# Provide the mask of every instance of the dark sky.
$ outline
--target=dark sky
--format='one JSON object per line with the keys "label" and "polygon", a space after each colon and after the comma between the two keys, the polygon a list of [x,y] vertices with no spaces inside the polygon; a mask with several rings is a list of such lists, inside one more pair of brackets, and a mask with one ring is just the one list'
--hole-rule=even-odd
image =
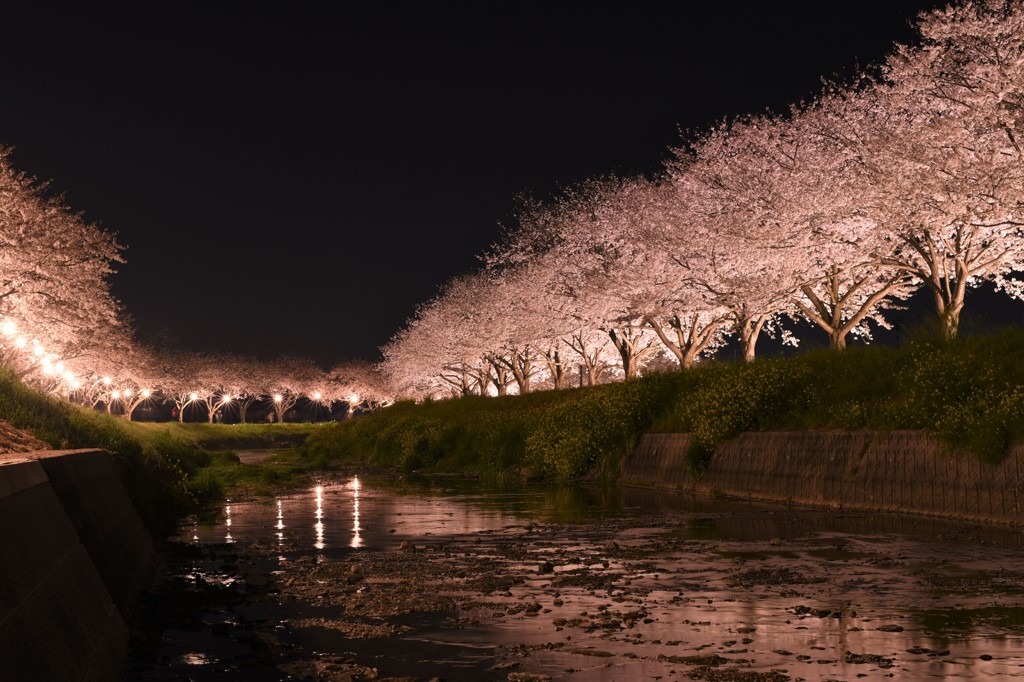
{"label": "dark sky", "polygon": [[0,49],[0,143],[15,147],[14,164],[63,192],[69,205],[118,235],[129,250],[112,285],[144,336],[170,335],[181,347],[272,355],[286,353],[310,356],[326,365],[345,358],[376,357],[376,351],[448,277],[477,267],[476,255],[494,241],[519,192],[543,195],[600,173],[656,172],[683,128],[702,128],[725,116],[785,107],[816,92],[822,78],[881,60],[895,41],[908,41],[917,9],[937,3],[877,1],[760,4],[752,9],[724,2],[698,11],[675,2],[676,12],[636,4],[553,10],[522,3],[478,3],[459,10],[437,2],[410,10],[382,2],[377,11],[300,3],[173,2],[7,11]]}

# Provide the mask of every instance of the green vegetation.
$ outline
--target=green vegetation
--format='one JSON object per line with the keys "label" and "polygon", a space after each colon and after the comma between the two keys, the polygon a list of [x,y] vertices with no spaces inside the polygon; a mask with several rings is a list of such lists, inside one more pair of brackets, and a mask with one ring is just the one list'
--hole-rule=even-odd
{"label": "green vegetation", "polygon": [[168,437],[186,441],[196,446],[209,450],[233,450],[256,449],[262,450],[288,448],[301,444],[311,432],[317,428],[316,424],[302,423],[250,424],[234,424],[226,426],[222,424],[165,422],[155,423],[139,422],[132,425],[149,433],[154,437]]}
{"label": "green vegetation", "polygon": [[925,429],[991,463],[1000,460],[1011,442],[1024,438],[1024,331],[1008,330],[1000,334],[949,341],[921,340],[899,350],[881,347],[851,348],[841,353],[825,350],[805,352],[790,358],[761,359],[749,364],[710,363],[687,372],[652,375],[633,381],[590,388],[499,398],[470,397],[426,404],[401,403],[350,422],[324,426],[309,437],[300,451],[308,464],[327,469],[340,463],[398,467],[405,470],[460,471],[488,476],[514,474],[531,478],[569,480],[585,476],[614,476],[619,459],[632,448],[642,432],[692,432],[697,436],[687,464],[696,472],[706,467],[714,446],[744,431],[799,429]]}
{"label": "green vegetation", "polygon": [[227,491],[240,489],[261,492],[291,480],[309,469],[303,461],[273,466],[242,466],[234,453],[219,450],[249,448],[269,449],[298,443],[318,427],[308,424],[236,425],[134,423],[93,411],[42,394],[25,386],[9,371],[0,369],[0,418],[20,429],[28,431],[55,449],[102,448],[112,453],[114,463],[147,526],[157,535],[172,531],[179,518],[220,497]]}
{"label": "green vegetation", "polygon": [[[925,429],[991,463],[999,460],[1012,442],[1024,440],[1024,331],[1010,330],[996,335],[949,341],[918,341],[900,350],[876,347],[812,351],[789,358],[764,359],[748,364],[710,363],[691,371],[651,375],[638,380],[595,387],[498,398],[473,397],[421,404],[402,402],[368,416],[337,424],[233,425],[132,423],[72,405],[24,387],[10,372],[0,372],[0,417],[59,449],[97,447],[111,451],[114,461],[147,524],[156,532],[168,532],[179,517],[227,494],[261,494],[305,480],[309,474],[349,465],[395,468],[406,471],[455,471],[491,478],[570,480],[586,476],[613,479],[620,461],[645,431],[692,432],[696,437],[687,462],[695,472],[706,467],[716,445],[744,431],[824,428]],[[242,465],[233,450],[281,449],[271,465]],[[297,449],[287,447],[306,439]]]}

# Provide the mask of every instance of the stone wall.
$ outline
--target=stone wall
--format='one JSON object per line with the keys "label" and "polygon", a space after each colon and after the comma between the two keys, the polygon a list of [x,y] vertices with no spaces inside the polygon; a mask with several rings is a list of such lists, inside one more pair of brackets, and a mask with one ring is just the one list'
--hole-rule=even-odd
{"label": "stone wall", "polygon": [[32,453],[21,460],[0,462],[0,650],[0,679],[12,682],[50,680],[97,682],[122,678],[128,635],[126,624],[142,590],[149,584],[157,565],[152,543],[120,482],[106,452],[94,451]]}
{"label": "stone wall", "polygon": [[623,464],[620,483],[825,507],[901,512],[1022,525],[1022,466],[1024,447],[1016,446],[999,465],[987,465],[968,453],[955,452],[927,433],[916,431],[823,431],[746,433],[715,448],[708,470],[696,481],[686,471],[685,454],[691,440],[690,434],[646,434]]}

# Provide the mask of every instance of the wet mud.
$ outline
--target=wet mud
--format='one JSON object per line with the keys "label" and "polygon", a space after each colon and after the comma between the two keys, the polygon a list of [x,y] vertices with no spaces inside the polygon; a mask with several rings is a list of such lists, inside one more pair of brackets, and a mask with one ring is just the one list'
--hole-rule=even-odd
{"label": "wet mud", "polygon": [[[619,504],[615,513],[593,513],[563,522],[542,513],[466,516],[459,498],[434,498],[425,512],[421,497],[380,494],[388,513],[367,516],[365,491],[363,529],[357,515],[347,546],[331,546],[320,531],[307,537],[265,522],[253,538],[233,527],[235,543],[183,542],[172,544],[163,580],[146,605],[133,642],[132,680],[671,680],[727,681],[1024,678],[1024,555],[1014,531],[898,517],[872,517],[740,505],[678,509],[668,505]],[[348,491],[337,489],[337,510],[350,513]],[[330,515],[320,503],[318,523]]]}

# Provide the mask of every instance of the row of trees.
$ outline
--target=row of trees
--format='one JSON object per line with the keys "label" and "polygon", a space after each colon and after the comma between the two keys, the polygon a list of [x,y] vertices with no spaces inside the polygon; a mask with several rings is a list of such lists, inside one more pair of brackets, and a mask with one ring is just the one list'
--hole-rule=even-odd
{"label": "row of trees", "polygon": [[134,341],[131,323],[110,291],[108,279],[117,263],[123,262],[122,247],[114,236],[67,208],[62,199],[51,194],[46,186],[13,169],[9,149],[0,149],[0,362],[31,386],[94,407],[130,416],[147,401],[172,401],[181,420],[188,413],[201,412],[211,421],[228,405],[234,405],[244,423],[248,407],[259,400],[269,403],[279,420],[303,397],[328,406],[335,402],[345,402],[350,410],[372,408],[391,400],[370,363],[344,363],[325,373],[312,361],[300,358],[283,358],[270,362],[240,357],[153,349]]}
{"label": "row of trees", "polygon": [[418,397],[531,390],[627,378],[650,366],[689,368],[735,338],[751,360],[762,332],[796,343],[785,327],[789,320],[809,321],[822,329],[839,350],[852,334],[870,337],[873,328],[890,326],[886,315],[917,290],[929,291],[946,336],[956,336],[968,289],[986,280],[1015,298],[1024,295],[1024,284],[1012,275],[1024,270],[1024,8],[1021,3],[983,0],[921,15],[919,44],[896,49],[884,65],[846,85],[830,84],[817,99],[782,114],[746,117],[686,135],[657,178],[604,178],[587,181],[550,201],[524,200],[504,237],[484,255],[485,268],[447,283],[384,348],[380,368],[354,362],[325,373],[308,360],[287,358],[271,363],[232,357],[156,350],[134,343],[131,325],[109,290],[108,278],[123,255],[116,238],[70,210],[45,187],[11,168],[9,150],[0,150],[0,362],[37,387],[95,406],[119,406],[128,417],[144,400],[173,400],[180,416],[200,403],[210,421],[226,404],[246,404],[268,399],[280,417],[302,397],[321,402],[384,404],[397,394]]}
{"label": "row of trees", "polygon": [[658,178],[605,178],[589,181],[548,202],[524,200],[510,229],[486,255],[481,271],[452,280],[383,348],[385,372],[395,391],[410,395],[528,392],[540,384],[561,389],[574,371],[585,384],[634,375],[647,364],[690,366],[735,338],[750,361],[762,332],[793,342],[784,323],[804,319],[823,329],[835,349],[844,349],[851,334],[870,338],[873,328],[890,326],[887,314],[918,289],[929,292],[945,336],[956,336],[968,289],[988,280],[1012,297],[1021,298],[1024,285],[1013,275],[1024,270],[1024,5],[984,0],[921,15],[919,45],[898,47],[883,66],[847,85],[830,84],[815,101],[795,106],[784,115],[750,116],[686,136]]}
{"label": "row of trees", "polygon": [[0,327],[0,348],[4,349],[4,364],[15,371],[30,386],[86,406],[131,418],[139,406],[152,402],[172,403],[178,420],[201,415],[211,422],[229,407],[244,424],[250,407],[258,403],[269,405],[279,423],[302,398],[329,408],[336,403],[344,403],[350,416],[356,410],[374,409],[391,401],[390,393],[384,389],[376,368],[366,361],[342,362],[326,372],[311,360],[297,357],[284,357],[269,361],[227,354],[213,354],[154,349],[138,344],[121,342],[116,353],[98,348],[90,348],[80,356],[66,360],[45,350],[35,337],[30,343],[10,317]]}

